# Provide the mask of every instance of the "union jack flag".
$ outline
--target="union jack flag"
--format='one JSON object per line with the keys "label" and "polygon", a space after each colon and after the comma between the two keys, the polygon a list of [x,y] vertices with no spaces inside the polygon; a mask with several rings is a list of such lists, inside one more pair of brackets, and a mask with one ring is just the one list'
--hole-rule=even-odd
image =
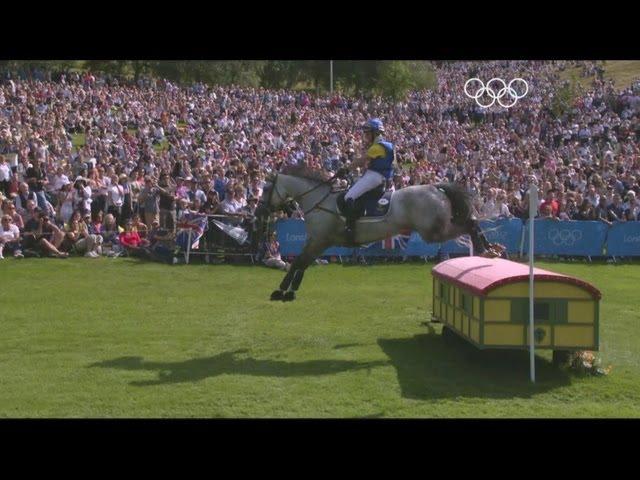
{"label": "union jack flag", "polygon": [[404,231],[399,234],[385,239],[381,241],[368,244],[364,247],[369,248],[381,248],[385,250],[392,250],[397,249],[402,250],[406,249],[408,243],[411,237],[411,231]]}
{"label": "union jack flag", "polygon": [[203,234],[208,228],[207,216],[193,212],[185,212],[178,224],[178,228],[183,229],[176,235],[176,244],[186,251],[189,239],[189,231],[191,231],[191,249],[197,249],[199,245],[199,242]]}

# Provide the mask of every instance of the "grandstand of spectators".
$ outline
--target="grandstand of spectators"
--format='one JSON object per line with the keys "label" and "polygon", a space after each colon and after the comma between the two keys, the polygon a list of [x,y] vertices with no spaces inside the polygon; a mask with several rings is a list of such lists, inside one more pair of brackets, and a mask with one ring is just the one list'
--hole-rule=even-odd
{"label": "grandstand of spectators", "polygon": [[[97,258],[107,238],[117,245],[120,232],[145,232],[155,227],[174,232],[185,210],[250,218],[262,191],[266,176],[286,165],[302,164],[335,172],[362,150],[359,126],[372,116],[384,120],[388,138],[396,145],[398,166],[391,188],[448,181],[459,182],[473,194],[475,208],[480,218],[527,217],[526,189],[534,177],[540,190],[540,215],[561,220],[639,221],[640,215],[640,80],[621,90],[603,77],[600,62],[487,61],[483,62],[435,62],[437,89],[410,92],[403,102],[374,96],[313,95],[306,92],[197,84],[179,85],[163,79],[144,78],[136,82],[86,73],[61,73],[52,79],[42,73],[35,79],[3,78],[0,87],[0,198],[3,216],[0,245],[19,258],[26,249],[62,257],[73,251]],[[485,110],[464,94],[463,86],[470,77],[511,79],[519,76],[529,81],[529,94],[507,110],[497,105]],[[559,92],[567,86],[561,71],[577,66],[592,79],[588,88],[580,88],[570,105],[558,111]],[[44,217],[49,218],[51,227],[41,228]]]}

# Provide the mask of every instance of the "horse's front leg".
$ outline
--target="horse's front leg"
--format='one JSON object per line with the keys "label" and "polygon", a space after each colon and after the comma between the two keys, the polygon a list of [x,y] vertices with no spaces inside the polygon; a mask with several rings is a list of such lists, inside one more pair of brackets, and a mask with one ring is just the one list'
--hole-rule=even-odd
{"label": "horse's front leg", "polygon": [[280,285],[279,289],[271,293],[271,300],[276,300],[291,301],[295,299],[295,293],[298,289],[301,283],[307,268],[312,264],[316,257],[326,249],[327,245],[311,244],[307,244],[301,253],[292,264],[288,272]]}

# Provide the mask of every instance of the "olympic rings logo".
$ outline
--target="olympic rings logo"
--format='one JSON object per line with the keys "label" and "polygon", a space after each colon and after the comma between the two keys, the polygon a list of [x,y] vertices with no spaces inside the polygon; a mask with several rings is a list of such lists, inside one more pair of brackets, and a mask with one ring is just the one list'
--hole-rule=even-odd
{"label": "olympic rings logo", "polygon": [[549,230],[548,234],[548,238],[557,246],[561,245],[568,246],[573,246],[582,239],[582,232],[579,230],[559,230],[554,228]]}
{"label": "olympic rings logo", "polygon": [[[494,105],[496,101],[504,108],[509,108],[514,106],[518,100],[527,95],[529,88],[528,84],[523,78],[514,78],[507,84],[502,78],[493,78],[487,82],[486,87],[480,79],[475,77],[468,80],[464,86],[464,92],[470,98],[474,99],[479,106],[483,108],[488,108]],[[471,82],[475,82],[479,85],[474,94],[470,93],[468,89]],[[517,82],[520,85],[524,85],[524,93],[519,93],[512,85]],[[502,88],[496,91],[492,86],[496,82],[502,83]],[[512,99],[510,103],[503,103],[502,98],[506,95]],[[491,100],[489,104],[485,102],[489,101],[484,99],[488,97]]]}

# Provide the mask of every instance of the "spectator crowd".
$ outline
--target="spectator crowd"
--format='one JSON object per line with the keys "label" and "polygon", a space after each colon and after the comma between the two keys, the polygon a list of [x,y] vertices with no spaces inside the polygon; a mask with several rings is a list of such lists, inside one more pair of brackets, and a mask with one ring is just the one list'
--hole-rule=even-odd
{"label": "spectator crowd", "polygon": [[[72,252],[95,258],[101,255],[166,253],[186,213],[226,214],[243,222],[250,221],[268,175],[290,164],[335,172],[363,152],[358,127],[373,116],[384,120],[387,138],[396,145],[398,168],[389,188],[449,181],[461,183],[473,196],[475,209],[481,218],[527,217],[529,182],[539,186],[541,216],[562,220],[640,221],[640,80],[621,90],[604,77],[601,62],[486,61],[482,62],[436,62],[437,88],[410,92],[404,102],[373,96],[313,95],[306,92],[194,84],[183,87],[166,80],[143,78],[136,82],[86,73],[65,72],[52,79],[3,78],[0,88],[0,200],[2,204],[0,255],[44,254],[64,258]],[[464,94],[464,83],[473,76],[481,79],[522,77],[529,83],[529,93],[508,110],[497,104],[485,110]],[[568,88],[562,72],[574,67],[581,68],[590,86],[578,89],[576,96],[559,109],[562,92]]]}

